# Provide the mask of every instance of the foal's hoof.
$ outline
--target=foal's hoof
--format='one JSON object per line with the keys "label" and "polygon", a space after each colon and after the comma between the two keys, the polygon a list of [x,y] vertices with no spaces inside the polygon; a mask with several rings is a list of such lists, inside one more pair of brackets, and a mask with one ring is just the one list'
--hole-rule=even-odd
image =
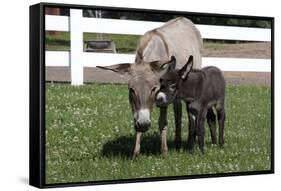
{"label": "foal's hoof", "polygon": [[189,144],[187,146],[187,150],[189,154],[193,154],[194,152],[193,146]]}
{"label": "foal's hoof", "polygon": [[219,141],[219,146],[222,147],[224,146],[224,141]]}
{"label": "foal's hoof", "polygon": [[194,150],[189,148],[187,150],[189,154],[194,154]]}
{"label": "foal's hoof", "polygon": [[217,145],[217,141],[215,140],[216,141],[212,141],[212,145]]}
{"label": "foal's hoof", "polygon": [[182,143],[181,145],[181,142],[175,141],[175,147],[177,151],[179,151],[181,147]]}
{"label": "foal's hoof", "polygon": [[180,150],[180,149],[182,145],[182,141],[181,137],[176,137],[174,141],[175,146],[176,150]]}
{"label": "foal's hoof", "polygon": [[203,148],[199,148],[200,150],[200,155],[204,155],[205,151],[205,149]]}

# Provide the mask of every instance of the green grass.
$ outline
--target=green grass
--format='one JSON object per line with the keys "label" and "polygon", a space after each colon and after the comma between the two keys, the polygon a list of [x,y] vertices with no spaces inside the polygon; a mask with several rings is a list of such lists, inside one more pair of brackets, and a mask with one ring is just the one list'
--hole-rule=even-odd
{"label": "green grass", "polygon": [[[105,40],[112,40],[115,44],[117,53],[134,53],[138,43],[140,36],[138,35],[128,35],[108,34],[102,34],[102,39]],[[63,50],[65,51],[70,50],[70,33],[68,32],[60,32],[56,35],[54,35],[46,34],[46,39],[45,37],[46,43],[46,50],[57,50],[61,51]],[[84,41],[93,40],[98,40],[100,36],[96,33],[84,33],[83,36]]]}
{"label": "green grass", "polygon": [[[197,145],[194,154],[188,154],[184,148],[176,152],[173,143],[174,131],[172,107],[169,108],[168,121],[169,121],[168,136],[169,151],[167,160],[162,158],[160,152],[160,141],[157,124],[159,110],[154,108],[152,115],[152,128],[144,134],[142,142],[141,155],[134,160],[130,159],[129,155],[134,139],[134,131],[132,123],[132,115],[129,105],[127,87],[123,85],[93,85],[75,86],[54,84],[54,85],[47,84],[46,89],[46,184],[59,183],[138,178],[206,174],[249,171],[270,170],[271,161],[271,102],[270,98],[271,92],[270,87],[256,86],[227,86],[226,106],[227,118],[225,126],[225,144],[223,148],[211,145],[209,131],[206,125],[205,154],[201,155]],[[187,130],[187,118],[184,114],[182,133],[184,144],[186,144]]]}

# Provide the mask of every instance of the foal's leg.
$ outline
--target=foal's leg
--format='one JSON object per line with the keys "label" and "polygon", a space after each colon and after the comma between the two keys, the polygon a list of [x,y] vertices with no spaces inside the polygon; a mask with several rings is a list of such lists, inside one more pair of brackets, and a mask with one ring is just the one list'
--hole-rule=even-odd
{"label": "foal's leg", "polygon": [[210,130],[211,137],[212,141],[212,144],[217,144],[216,126],[216,117],[215,113],[214,113],[212,108],[209,108],[207,114],[207,122],[209,126]]}
{"label": "foal's leg", "polygon": [[196,124],[196,119],[195,114],[194,114],[189,110],[189,106],[187,102],[187,104],[186,108],[188,115],[188,133],[187,148],[190,153],[193,151],[194,143],[195,143],[196,133],[195,129],[196,125],[195,122]]}
{"label": "foal's leg", "polygon": [[136,132],[135,145],[134,143],[133,152],[133,158],[135,158],[140,152],[140,150],[141,146],[140,148],[141,137],[142,133],[140,132]]}
{"label": "foal's leg", "polygon": [[224,125],[226,116],[225,112],[224,105],[222,102],[220,105],[216,106],[217,113],[218,117],[219,131],[219,145],[222,146],[223,146],[224,142]]}
{"label": "foal's leg", "polygon": [[158,122],[160,132],[161,142],[161,152],[164,157],[168,156],[167,155],[168,148],[167,145],[167,106],[163,107],[160,107],[160,114]]}
{"label": "foal's leg", "polygon": [[173,104],[174,108],[173,106],[174,111],[175,125],[176,130],[175,133],[175,143],[176,149],[180,149],[182,141],[181,136],[181,131],[182,115],[182,105],[181,100],[175,100]]}
{"label": "foal's leg", "polygon": [[198,137],[198,141],[199,147],[202,153],[204,153],[204,140],[205,130],[204,125],[207,112],[207,109],[201,108],[196,119],[196,133]]}

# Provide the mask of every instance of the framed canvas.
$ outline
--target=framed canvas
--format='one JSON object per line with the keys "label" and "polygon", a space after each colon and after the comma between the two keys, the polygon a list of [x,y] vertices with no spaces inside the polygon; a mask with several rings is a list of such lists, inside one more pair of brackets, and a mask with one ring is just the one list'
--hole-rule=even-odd
{"label": "framed canvas", "polygon": [[30,7],[30,185],[41,188],[98,184],[139,182],[197,178],[267,174],[274,173],[274,18],[268,17],[187,12],[93,6],[41,3]]}

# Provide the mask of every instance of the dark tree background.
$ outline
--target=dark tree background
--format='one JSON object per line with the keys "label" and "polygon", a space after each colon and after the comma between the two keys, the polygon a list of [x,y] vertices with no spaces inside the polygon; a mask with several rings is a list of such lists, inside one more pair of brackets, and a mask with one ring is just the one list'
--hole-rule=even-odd
{"label": "dark tree background", "polygon": [[[239,26],[250,27],[267,28],[271,28],[271,22],[267,20],[251,19],[240,19],[232,18],[214,17],[199,15],[187,15],[189,14],[184,15],[164,14],[155,13],[149,12],[151,13],[146,13],[139,11],[129,12],[131,11],[116,11],[112,10],[108,11],[100,10],[83,10],[83,16],[86,17],[99,17],[104,18],[123,19],[140,20],[165,22],[173,18],[180,17],[178,16],[183,16],[188,18],[194,22],[196,24],[222,25],[225,26]],[[61,8],[60,9],[60,15],[64,15],[69,16],[69,9]],[[51,14],[53,13],[49,13],[47,14]],[[51,9],[53,8],[48,8]]]}
{"label": "dark tree background", "polygon": [[[136,12],[116,11],[101,11],[102,15],[102,18],[126,19],[137,20],[154,21],[165,22],[169,20],[177,17],[182,16],[189,18],[193,22],[197,24],[221,25],[226,26],[239,26],[250,27],[267,28],[271,28],[271,24],[270,21],[265,20],[251,19],[241,19],[231,18],[215,17],[195,15],[187,15],[189,14],[183,15],[162,14],[156,13],[148,13]],[[95,14],[95,10],[84,10],[84,16],[87,17],[93,16],[88,13],[91,11]]]}

